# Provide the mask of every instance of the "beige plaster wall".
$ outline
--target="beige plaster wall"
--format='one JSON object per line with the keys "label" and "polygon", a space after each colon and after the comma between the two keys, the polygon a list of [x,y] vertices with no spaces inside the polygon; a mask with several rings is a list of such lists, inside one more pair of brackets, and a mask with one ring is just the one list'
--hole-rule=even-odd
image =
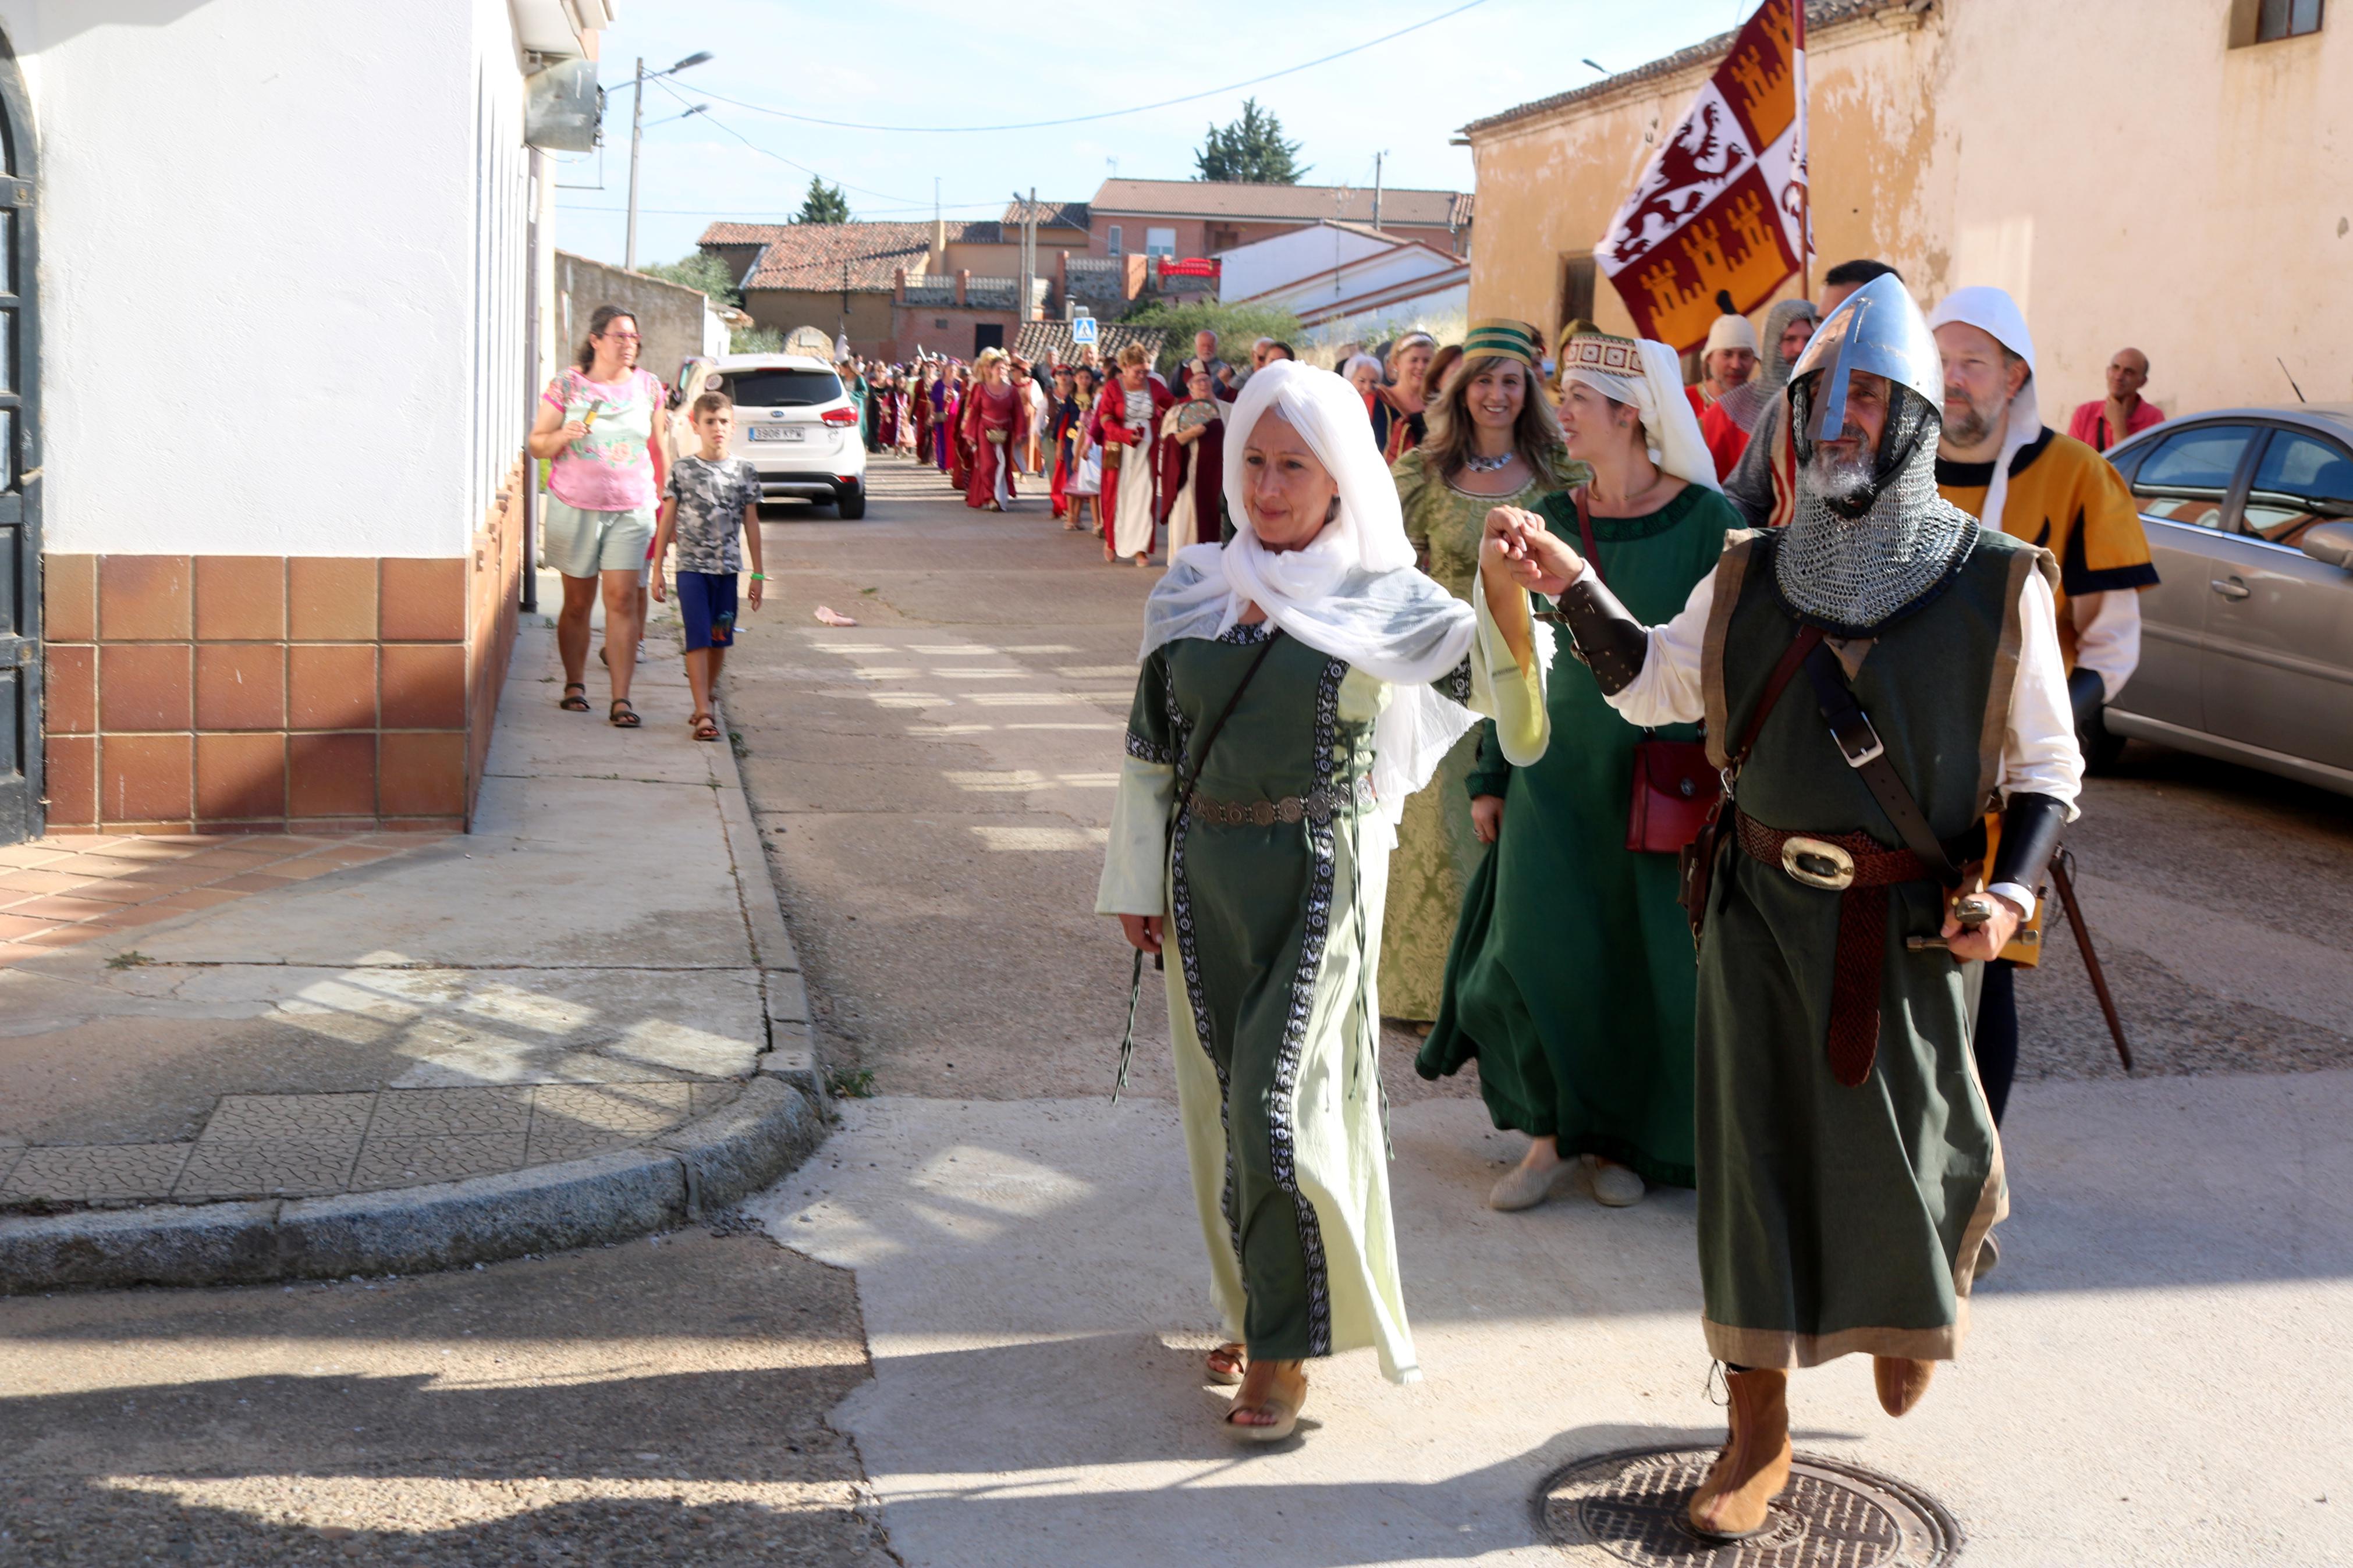
{"label": "beige plaster wall", "polygon": [[[2282,354],[2312,400],[2353,399],[2353,368],[2328,346],[2353,341],[2353,6],[2312,37],[2229,49],[2232,6],[2200,0],[1942,0],[1921,16],[1894,10],[1818,32],[1810,51],[1816,270],[1856,256],[1893,261],[1926,304],[1968,283],[1998,283],[2019,296],[2036,337],[2046,415],[2099,395],[2106,359],[2127,342],[2152,356],[2151,395],[2171,413],[2294,398],[2273,356]],[[1711,63],[1473,137],[1481,220],[1472,248],[1472,316],[1514,315],[1556,331],[1562,256],[1590,250],[1650,154],[1714,67]],[[1597,320],[1609,330],[1628,331],[1631,321],[1605,279],[1597,288]]]}

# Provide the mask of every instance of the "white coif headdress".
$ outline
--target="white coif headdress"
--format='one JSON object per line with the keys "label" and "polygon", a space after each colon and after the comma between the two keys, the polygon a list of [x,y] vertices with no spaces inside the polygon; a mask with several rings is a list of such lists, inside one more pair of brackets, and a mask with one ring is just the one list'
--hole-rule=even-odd
{"label": "white coif headdress", "polygon": [[1583,332],[1565,345],[1561,373],[1563,379],[1578,381],[1615,401],[1637,407],[1651,458],[1662,470],[1704,489],[1721,491],[1714,462],[1683,386],[1680,360],[1665,343]]}
{"label": "white coif headdress", "polygon": [[1927,318],[1930,331],[1956,321],[1982,330],[2027,364],[2029,374],[2020,392],[2010,402],[2004,433],[1983,505],[1982,525],[2001,532],[2010,465],[2019,451],[2041,436],[2044,427],[2039,414],[2034,346],[2021,311],[2007,291],[1994,286],[1970,286],[1955,290]]}
{"label": "white coif headdress", "polygon": [[[1473,612],[1415,568],[1395,484],[1374,439],[1364,399],[1349,383],[1326,370],[1280,360],[1252,374],[1227,418],[1224,492],[1236,535],[1229,543],[1192,545],[1178,553],[1147,603],[1140,659],[1175,639],[1221,637],[1254,602],[1272,625],[1299,641],[1397,688],[1376,726],[1373,783],[1382,815],[1394,824],[1407,796],[1426,784],[1439,759],[1476,718],[1428,688],[1463,663],[1473,634]],[[1246,475],[1250,432],[1271,411],[1293,427],[1338,484],[1336,513],[1312,542],[1297,550],[1271,552],[1260,543],[1249,518]]]}

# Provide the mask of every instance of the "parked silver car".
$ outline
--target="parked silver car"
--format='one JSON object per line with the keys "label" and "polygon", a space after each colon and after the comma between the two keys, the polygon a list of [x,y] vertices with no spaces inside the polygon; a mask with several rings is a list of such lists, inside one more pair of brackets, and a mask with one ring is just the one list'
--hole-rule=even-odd
{"label": "parked silver car", "polygon": [[2159,424],[2120,444],[2108,455],[2135,493],[2161,584],[2142,593],[2143,644],[2139,668],[2103,716],[2109,737],[2134,737],[2242,763],[2353,795],[2353,405],[2315,405],[2213,410]]}

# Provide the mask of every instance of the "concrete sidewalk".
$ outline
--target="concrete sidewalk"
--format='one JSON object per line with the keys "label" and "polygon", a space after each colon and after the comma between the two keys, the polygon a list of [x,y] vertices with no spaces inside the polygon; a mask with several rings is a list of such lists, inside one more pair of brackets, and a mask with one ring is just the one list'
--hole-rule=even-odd
{"label": "concrete sidewalk", "polygon": [[[1318,1363],[1299,1442],[1246,1449],[1215,1426],[1224,1396],[1203,1387],[1198,1357],[1217,1336],[1174,1108],[1155,1101],[959,1102],[894,1097],[851,1104],[825,1155],[752,1205],[784,1242],[856,1273],[875,1373],[833,1416],[862,1453],[895,1553],[911,1568],[1102,1568],[1264,1562],[1292,1566],[1606,1563],[1608,1552],[1548,1544],[1531,1503],[1558,1467],[1608,1450],[1720,1444],[1724,1415],[1707,1396],[1690,1193],[1662,1193],[1633,1210],[1603,1210],[1580,1194],[1519,1215],[1487,1211],[1482,1196],[1521,1141],[1494,1132],[1477,1101],[1432,1100],[1397,1110],[1393,1171],[1408,1301],[1427,1383],[1391,1389],[1363,1352]],[[1792,1417],[1799,1450],[1887,1470],[1944,1500],[1967,1532],[1966,1562],[1992,1567],[2340,1563],[2353,1443],[2333,1394],[2353,1373],[2341,1324],[2353,1320],[2352,1072],[2042,1085],[2016,1106],[2007,1139],[2015,1201],[2001,1267],[1979,1289],[1968,1349],[1903,1422],[1878,1411],[1865,1359],[1850,1357],[1792,1380]]]}
{"label": "concrete sidewalk", "polygon": [[[366,1207],[358,1197],[499,1178],[544,1192],[575,1165],[601,1156],[645,1221],[649,1160],[612,1162],[718,1121],[765,1179],[780,1166],[750,1148],[784,1119],[805,1146],[821,1092],[807,1047],[806,996],[729,746],[691,741],[681,660],[659,622],[634,694],[645,728],[620,731],[605,722],[602,671],[592,665],[591,713],[561,712],[552,622],[533,616],[518,637],[472,834],[405,847],[395,835],[349,841],[52,839],[0,854],[38,931],[15,931],[0,970],[0,1207],[37,1215],[161,1205],[250,1210],[318,1201]],[[37,1288],[7,1237],[65,1221],[0,1218],[0,1289]],[[151,1206],[102,1221],[107,1236],[196,1217]],[[59,891],[69,877],[118,890],[112,902]],[[686,1199],[734,1196],[698,1191],[691,1160],[682,1176]]]}

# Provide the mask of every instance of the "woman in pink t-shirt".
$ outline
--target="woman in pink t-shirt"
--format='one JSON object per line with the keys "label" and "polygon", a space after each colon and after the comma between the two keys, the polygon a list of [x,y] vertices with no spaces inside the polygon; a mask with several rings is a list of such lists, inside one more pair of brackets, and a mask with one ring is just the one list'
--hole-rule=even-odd
{"label": "woman in pink t-shirt", "polygon": [[544,394],[528,444],[533,458],[552,459],[543,524],[543,557],[563,576],[564,605],[557,620],[558,647],[566,677],[561,707],[586,712],[585,675],[592,608],[601,588],[606,612],[606,661],[613,696],[607,720],[617,727],[638,727],[628,694],[642,626],[638,584],[653,533],[657,503],[666,466],[659,443],[652,438],[665,394],[659,380],[635,366],[640,341],[634,318],[622,308],[607,305],[596,310],[575,365],[555,378]]}

